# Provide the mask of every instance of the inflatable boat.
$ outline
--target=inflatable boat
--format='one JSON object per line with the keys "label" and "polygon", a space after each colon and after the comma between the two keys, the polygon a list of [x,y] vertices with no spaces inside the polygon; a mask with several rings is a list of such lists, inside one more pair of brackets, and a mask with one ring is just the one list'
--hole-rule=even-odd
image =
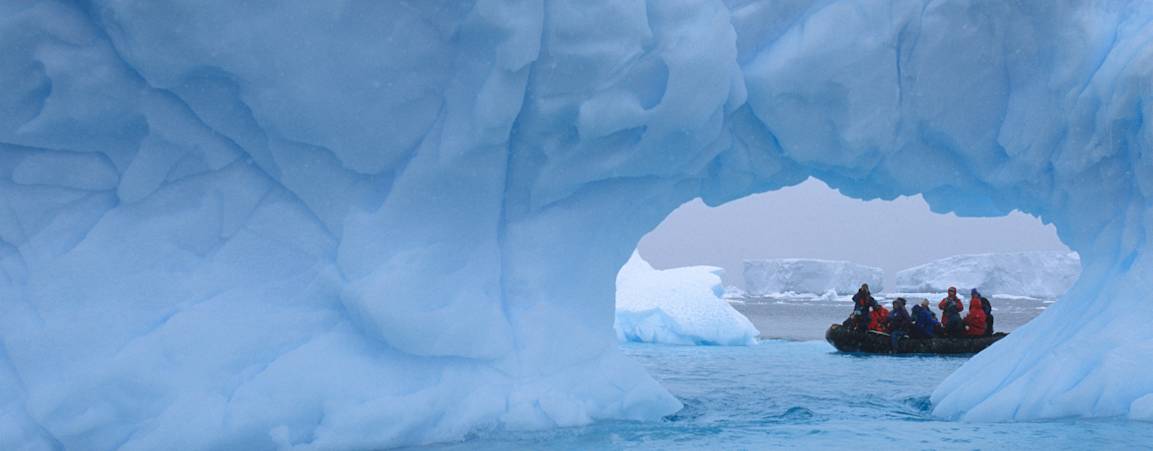
{"label": "inflatable boat", "polygon": [[[990,336],[979,337],[935,338],[926,339],[902,338],[898,344],[897,354],[975,354],[983,350],[1007,335],[1006,333],[996,333]],[[875,331],[863,332],[853,330],[840,324],[834,324],[826,331],[826,340],[841,352],[886,354],[893,353],[889,334]]]}

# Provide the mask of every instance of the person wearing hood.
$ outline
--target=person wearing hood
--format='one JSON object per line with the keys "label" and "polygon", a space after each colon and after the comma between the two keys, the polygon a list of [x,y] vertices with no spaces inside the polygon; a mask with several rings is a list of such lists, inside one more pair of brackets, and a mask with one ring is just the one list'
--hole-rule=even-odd
{"label": "person wearing hood", "polygon": [[854,310],[852,316],[852,322],[856,329],[862,332],[867,332],[870,320],[870,310],[878,305],[875,299],[872,297],[867,284],[862,284],[858,291],[852,298],[854,305]]}
{"label": "person wearing hood", "polygon": [[945,330],[945,336],[950,337],[965,336],[965,331],[961,313],[964,309],[963,303],[957,296],[957,291],[955,287],[949,287],[947,296],[941,300],[938,306],[942,311],[942,324]]}
{"label": "person wearing hood", "polygon": [[971,299],[969,312],[965,317],[964,321],[966,328],[966,335],[973,337],[980,337],[985,336],[988,324],[987,318],[980,293],[975,289],[971,289]]}
{"label": "person wearing hood", "polygon": [[900,339],[908,335],[909,331],[912,327],[912,320],[909,313],[906,309],[906,300],[903,298],[898,298],[892,303],[893,308],[888,317],[888,321],[891,344],[891,350],[894,354],[898,352],[898,344]]}
{"label": "person wearing hood", "polygon": [[914,305],[912,309],[912,318],[913,324],[910,329],[910,333],[913,338],[933,338],[940,324],[931,310],[929,302],[926,298],[918,305]]}
{"label": "person wearing hood", "polygon": [[890,311],[881,304],[878,304],[874,306],[871,314],[870,315],[869,330],[885,333],[889,332],[889,325]]}

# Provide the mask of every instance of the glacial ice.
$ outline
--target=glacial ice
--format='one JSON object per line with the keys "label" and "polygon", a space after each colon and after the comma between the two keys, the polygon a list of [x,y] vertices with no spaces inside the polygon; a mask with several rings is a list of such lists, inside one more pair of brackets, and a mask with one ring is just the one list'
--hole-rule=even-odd
{"label": "glacial ice", "polygon": [[1130,418],[1138,420],[1153,421],[1153,394],[1151,394],[1134,401],[1130,408]]}
{"label": "glacial ice", "polygon": [[635,251],[618,273],[616,287],[616,314],[614,326],[619,341],[687,345],[753,345],[760,333],[746,317],[731,306],[723,299],[722,268],[707,266],[695,266],[656,270]]}
{"label": "glacial ice", "polygon": [[955,287],[964,294],[974,287],[986,295],[1007,295],[1051,299],[1063,295],[1076,281],[1081,269],[1080,260],[1076,253],[1057,251],[1032,252],[962,255],[945,258],[900,271],[896,275],[896,292],[943,293],[950,287]]}
{"label": "glacial ice", "polygon": [[824,293],[816,297],[815,299],[828,302],[844,300],[845,301],[852,301],[852,296],[842,296],[838,294],[836,290],[830,289]]}
{"label": "glacial ice", "polygon": [[818,178],[849,197],[886,199],[921,193],[934,211],[997,216],[1017,208],[1055,225],[1061,239],[1083,258],[1079,282],[1041,316],[967,363],[932,395],[940,416],[988,419],[1145,415],[1153,378],[1141,378],[1153,360],[1153,247],[1149,198],[1153,191],[1153,101],[1153,3],[1136,0],[1081,2],[634,0],[347,2],[124,1],[0,1],[0,449],[374,448],[456,439],[478,430],[544,428],[611,418],[655,419],[680,409],[679,402],[619,351],[612,329],[615,276],[639,240],[677,206],[698,197],[710,205]]}
{"label": "glacial ice", "polygon": [[881,268],[866,266],[846,261],[811,259],[783,258],[779,259],[745,260],[743,264],[746,288],[751,295],[760,296],[788,292],[806,294],[827,294],[830,290],[842,295],[856,293],[862,283],[867,283],[873,293],[883,291],[884,272]]}
{"label": "glacial ice", "polygon": [[722,297],[726,299],[740,300],[748,295],[744,290],[738,287],[734,286],[726,286],[723,293]]}

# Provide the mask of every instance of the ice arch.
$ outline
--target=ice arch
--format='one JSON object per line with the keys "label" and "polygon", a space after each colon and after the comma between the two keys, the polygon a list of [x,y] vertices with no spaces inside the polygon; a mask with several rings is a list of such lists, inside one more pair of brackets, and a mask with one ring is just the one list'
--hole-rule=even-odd
{"label": "ice arch", "polygon": [[698,196],[713,204],[819,177],[849,196],[868,198],[923,193],[934,210],[992,216],[1017,208],[1055,223],[1063,240],[1084,257],[1084,277],[1062,302],[1002,344],[972,360],[933,394],[938,414],[1000,419],[1085,415],[1153,415],[1153,378],[1140,378],[1153,354],[1148,200],[1151,180],[1149,110],[1153,5],[1138,1],[1039,3],[940,1],[622,1],[206,2],[98,0],[85,2],[0,0],[0,396],[0,446],[145,449],[169,447],[372,447],[457,438],[477,428],[570,425],[602,418],[656,418],[680,404],[614,349],[612,330],[612,277],[641,237],[679,204]]}

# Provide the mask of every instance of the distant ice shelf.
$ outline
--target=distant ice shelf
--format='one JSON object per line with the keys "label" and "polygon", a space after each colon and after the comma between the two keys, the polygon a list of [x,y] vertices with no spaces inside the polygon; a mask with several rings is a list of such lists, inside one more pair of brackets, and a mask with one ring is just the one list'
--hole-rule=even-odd
{"label": "distant ice shelf", "polygon": [[1076,281],[1081,271],[1081,263],[1076,253],[1056,251],[962,255],[950,257],[900,271],[896,275],[897,292],[944,292],[950,287],[956,287],[964,294],[974,287],[986,295],[1017,296],[1051,299],[1064,294]]}
{"label": "distant ice shelf", "polygon": [[863,283],[868,283],[871,292],[883,292],[884,271],[880,268],[862,265],[846,261],[792,258],[775,259],[745,260],[743,264],[746,287],[750,295],[761,296],[784,293],[815,294],[826,296],[831,291],[838,295],[854,294]]}

